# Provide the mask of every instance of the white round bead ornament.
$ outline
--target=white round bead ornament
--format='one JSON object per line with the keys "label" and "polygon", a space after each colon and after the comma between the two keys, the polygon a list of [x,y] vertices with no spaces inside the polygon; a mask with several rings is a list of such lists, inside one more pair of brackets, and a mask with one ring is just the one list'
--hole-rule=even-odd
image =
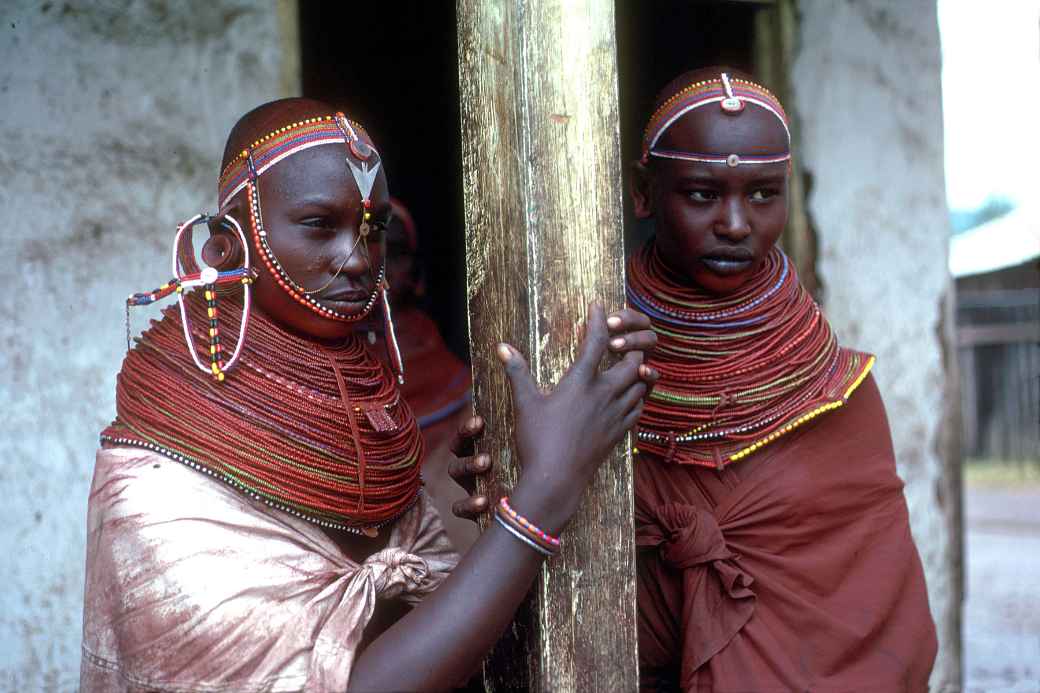
{"label": "white round bead ornament", "polygon": [[740,113],[744,108],[744,103],[741,99],[734,97],[729,97],[722,100],[720,104],[723,111],[729,114],[733,114]]}
{"label": "white round bead ornament", "polygon": [[212,267],[205,267],[200,274],[200,278],[203,284],[215,284],[218,278],[218,271]]}

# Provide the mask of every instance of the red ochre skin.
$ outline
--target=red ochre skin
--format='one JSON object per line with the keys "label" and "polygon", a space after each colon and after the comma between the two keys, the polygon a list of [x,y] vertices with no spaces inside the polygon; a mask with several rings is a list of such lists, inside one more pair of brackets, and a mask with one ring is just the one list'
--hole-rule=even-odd
{"label": "red ochre skin", "polygon": [[[768,164],[742,164],[732,168],[724,163],[704,163],[650,157],[649,163],[633,163],[630,190],[636,217],[654,219],[656,242],[669,268],[712,293],[723,295],[733,292],[745,283],[781,235],[787,219],[788,162]],[[658,143],[658,148],[715,155],[780,154],[788,152],[787,136],[782,124],[773,114],[752,104],[735,115],[727,114],[717,104],[708,104],[685,114],[667,130]],[[692,71],[674,80],[657,99],[659,104],[684,86],[702,79],[716,78],[724,70],[736,77],[751,78],[724,67]],[[731,262],[718,262],[727,257]]]}
{"label": "red ochre skin", "polygon": [[[551,534],[559,535],[566,527],[598,466],[639,418],[647,390],[657,379],[656,371],[642,364],[644,354],[657,343],[647,317],[625,308],[609,317],[597,302],[590,309],[580,356],[554,389],[546,393],[536,385],[520,352],[503,343],[496,353],[510,381],[516,410],[516,436],[523,472],[511,495],[511,505]],[[445,690],[468,678],[507,626],[545,559],[494,523],[477,540],[442,587],[390,626],[401,610],[379,606],[351,675],[351,691]],[[361,216],[357,188],[344,162],[344,151],[325,144],[289,158],[260,176],[262,207],[270,245],[292,278],[309,290],[329,281],[355,237]],[[355,324],[328,320],[293,300],[273,279],[252,246],[253,267],[259,272],[254,291],[255,308],[291,331],[318,343],[344,339],[356,328]],[[306,99],[289,99],[267,104],[244,116],[230,134],[223,164],[256,139],[296,120],[335,113],[329,105]],[[236,241],[214,223],[202,259],[222,269],[242,260]],[[359,287],[371,290],[370,269],[363,254],[355,254],[329,291]],[[490,466],[487,455],[457,460],[451,474],[467,483]],[[359,561],[374,553],[384,541],[334,539],[348,555]],[[473,440],[479,436],[484,424],[477,416],[462,429],[455,450],[471,456]],[[381,173],[372,195],[374,218],[384,219],[389,206],[385,176]],[[222,211],[248,225],[247,199],[240,193]],[[463,513],[487,509],[487,499],[476,495],[458,507]],[[602,372],[598,366],[608,348],[624,356]],[[382,259],[373,256],[371,263],[376,268]],[[349,312],[348,306],[338,305],[337,312]]]}

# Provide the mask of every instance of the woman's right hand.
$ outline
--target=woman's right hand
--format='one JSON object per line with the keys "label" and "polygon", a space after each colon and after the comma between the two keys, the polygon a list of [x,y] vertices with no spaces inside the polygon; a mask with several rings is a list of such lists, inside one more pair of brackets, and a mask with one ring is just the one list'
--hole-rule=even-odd
{"label": "woman's right hand", "polygon": [[[523,471],[510,499],[511,505],[545,530],[555,534],[565,526],[576,509],[583,492],[596,470],[627,431],[635,425],[642,412],[644,398],[657,376],[654,370],[643,364],[643,349],[632,349],[610,367],[600,371],[599,365],[611,339],[602,305],[595,303],[590,307],[586,333],[579,357],[551,392],[544,392],[539,389],[522,356],[509,345],[499,344],[498,355],[506,369],[512,388],[516,421],[516,440]],[[624,338],[631,344],[644,344],[651,349],[655,341],[648,318],[632,311],[624,311],[627,333]]]}

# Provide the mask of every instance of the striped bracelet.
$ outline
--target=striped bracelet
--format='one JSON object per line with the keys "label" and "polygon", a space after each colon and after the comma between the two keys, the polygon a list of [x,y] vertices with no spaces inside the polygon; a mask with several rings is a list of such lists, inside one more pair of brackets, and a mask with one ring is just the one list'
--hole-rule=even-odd
{"label": "striped bracelet", "polygon": [[508,503],[508,497],[502,497],[496,508],[495,519],[515,536],[534,548],[544,555],[551,556],[558,554],[561,547],[560,539],[545,532],[531,522],[525,517],[516,512]]}
{"label": "striped bracelet", "polygon": [[500,515],[496,513],[495,518],[496,522],[516,538],[537,552],[547,557],[551,557],[556,554],[544,548],[526,536],[503,519]]}

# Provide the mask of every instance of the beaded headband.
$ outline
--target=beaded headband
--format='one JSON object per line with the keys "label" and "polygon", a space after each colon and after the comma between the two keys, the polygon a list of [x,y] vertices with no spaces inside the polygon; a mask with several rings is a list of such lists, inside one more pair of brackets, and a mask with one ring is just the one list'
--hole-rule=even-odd
{"label": "beaded headband", "polygon": [[[650,118],[643,137],[642,162],[647,164],[650,156],[673,159],[711,163],[724,163],[731,167],[743,164],[760,164],[781,162],[790,160],[790,133],[787,115],[777,98],[764,87],[749,81],[731,77],[725,72],[717,79],[698,81],[679,91],[662,104]],[[664,134],[679,118],[693,110],[717,102],[724,113],[735,116],[743,111],[748,102],[772,113],[781,122],[787,136],[788,151],[782,154],[761,156],[735,154],[719,155],[660,149],[656,148],[656,144]]]}
{"label": "beaded headband", "polygon": [[218,190],[218,200],[221,208],[247,185],[251,173],[250,158],[257,177],[281,161],[305,149],[326,144],[345,144],[359,161],[366,162],[376,152],[371,145],[360,138],[355,127],[360,127],[350,121],[341,113],[332,115],[308,118],[277,129],[252,143],[229,163],[219,177]]}

